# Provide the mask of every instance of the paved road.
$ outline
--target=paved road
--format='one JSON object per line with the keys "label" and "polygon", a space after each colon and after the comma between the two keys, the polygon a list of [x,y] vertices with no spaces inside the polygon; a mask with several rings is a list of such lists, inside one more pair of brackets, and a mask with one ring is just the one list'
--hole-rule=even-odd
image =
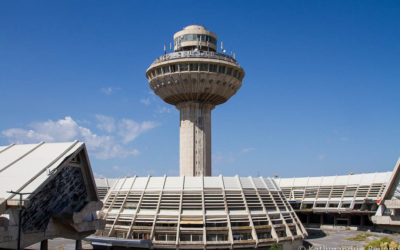
{"label": "paved road", "polygon": [[[75,240],[71,240],[62,238],[55,238],[57,239],[49,240],[48,241],[48,249],[51,250],[75,250]],[[25,249],[29,250],[39,250],[40,248],[40,243],[38,243],[31,246]],[[82,241],[82,248],[85,249],[93,249],[90,243]]]}
{"label": "paved road", "polygon": [[[372,241],[377,240],[383,237],[388,237],[393,239],[397,242],[400,242],[400,234],[389,234],[370,232],[357,231],[345,230],[328,230],[312,229],[308,229],[309,237],[305,240],[310,243],[314,246],[314,249],[326,250],[330,250],[342,248],[364,249],[365,245]],[[56,239],[48,241],[48,248],[56,250],[75,250],[75,241],[61,238]],[[362,233],[366,233],[369,235],[365,241],[361,241],[347,240]],[[83,249],[92,249],[92,246],[87,242],[82,242]],[[40,243],[31,246],[26,249],[36,250],[40,249]]]}
{"label": "paved road", "polygon": [[[364,249],[364,246],[370,242],[377,240],[383,237],[387,237],[391,238],[397,242],[400,241],[400,234],[390,234],[371,232],[358,231],[344,230],[326,230],[312,229],[308,229],[309,237],[305,240],[312,244],[316,248],[322,248],[320,249],[329,248],[360,248]],[[365,232],[368,236],[365,240],[361,241],[350,240],[348,239],[354,237]]]}

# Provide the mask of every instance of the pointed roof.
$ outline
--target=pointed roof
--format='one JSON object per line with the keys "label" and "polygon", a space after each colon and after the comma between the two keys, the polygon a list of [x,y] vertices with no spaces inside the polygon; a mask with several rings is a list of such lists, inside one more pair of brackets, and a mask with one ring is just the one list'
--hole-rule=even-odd
{"label": "pointed roof", "polygon": [[[84,142],[74,141],[73,142],[57,143],[46,143],[42,142],[35,144],[22,144],[18,145],[12,144],[8,146],[0,146],[0,215],[4,212],[7,206],[18,205],[19,196],[8,192],[10,191],[28,193],[33,193],[48,182],[56,175],[55,172],[67,164],[73,164],[74,158],[83,150],[84,159],[79,159],[86,162],[84,165],[88,167],[86,172],[92,177],[85,181],[89,181],[89,187],[95,188],[94,180],[90,168],[90,163],[87,154]],[[33,195],[25,195],[23,200],[28,200]],[[93,192],[97,195],[95,189]]]}

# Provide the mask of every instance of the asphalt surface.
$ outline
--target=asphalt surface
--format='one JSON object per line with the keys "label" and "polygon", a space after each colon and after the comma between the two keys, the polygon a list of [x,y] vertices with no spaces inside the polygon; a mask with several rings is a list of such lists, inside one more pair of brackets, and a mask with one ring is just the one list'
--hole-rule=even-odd
{"label": "asphalt surface", "polygon": [[[329,248],[329,250],[334,249],[341,249],[345,248],[347,249],[351,248],[356,249],[364,249],[364,246],[368,244],[369,242],[381,239],[383,237],[388,237],[399,243],[400,239],[400,234],[390,234],[374,232],[363,231],[341,230],[329,230],[311,229],[307,229],[309,236],[305,241],[308,242],[316,249],[325,249]],[[359,241],[351,239],[361,234],[365,234],[368,236],[363,240]]]}
{"label": "asphalt surface", "polygon": [[[307,229],[309,233],[309,237],[305,241],[305,245],[304,249],[308,249],[310,245],[309,244],[313,245],[313,249],[327,250],[342,249],[364,249],[365,245],[372,241],[378,240],[383,237],[391,238],[397,242],[400,242],[400,234],[390,234],[374,232],[360,231],[345,230],[341,229],[333,230]],[[59,238],[48,241],[48,249],[55,250],[75,250],[75,241],[67,239]],[[360,241],[352,240],[349,238],[353,238],[362,233],[367,234],[365,240]],[[82,241],[82,245],[83,249],[93,249],[90,243]],[[25,249],[40,250],[40,243],[37,243]]]}
{"label": "asphalt surface", "polygon": [[[51,250],[75,250],[75,240],[66,239],[62,238],[56,238],[52,240],[48,240],[48,249]],[[26,250],[39,250],[40,248],[40,243],[37,243],[26,248]],[[82,249],[93,249],[89,242],[82,241]]]}

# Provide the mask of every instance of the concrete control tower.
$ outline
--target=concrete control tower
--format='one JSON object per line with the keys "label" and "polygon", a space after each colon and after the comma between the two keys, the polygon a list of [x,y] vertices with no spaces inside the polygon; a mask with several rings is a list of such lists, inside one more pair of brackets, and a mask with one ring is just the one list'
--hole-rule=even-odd
{"label": "concrete control tower", "polygon": [[217,52],[217,35],[198,25],[191,25],[174,34],[174,52],[166,54],[156,59],[146,71],[146,76],[153,91],[166,102],[175,106],[180,112],[180,176],[211,176],[211,110],[217,105],[224,103],[240,89],[244,75],[244,71],[235,59],[225,54]]}

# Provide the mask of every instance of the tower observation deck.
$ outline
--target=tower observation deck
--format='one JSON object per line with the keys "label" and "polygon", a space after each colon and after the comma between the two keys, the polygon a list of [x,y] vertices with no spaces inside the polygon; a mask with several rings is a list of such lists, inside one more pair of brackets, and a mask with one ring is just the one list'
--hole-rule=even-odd
{"label": "tower observation deck", "polygon": [[198,25],[191,25],[174,34],[174,52],[166,54],[156,59],[146,71],[146,76],[153,91],[166,102],[175,106],[180,112],[180,176],[211,176],[211,111],[217,105],[224,103],[238,91],[242,84],[242,80],[245,74],[243,70],[235,59],[223,53],[217,53],[217,35]]}

